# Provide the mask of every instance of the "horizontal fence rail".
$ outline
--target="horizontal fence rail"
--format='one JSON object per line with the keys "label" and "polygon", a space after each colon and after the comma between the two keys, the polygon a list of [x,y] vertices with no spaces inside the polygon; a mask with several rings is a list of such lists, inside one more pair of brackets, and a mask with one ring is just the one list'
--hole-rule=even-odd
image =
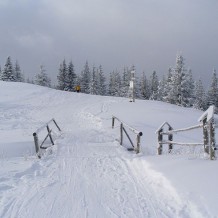
{"label": "horizontal fence rail", "polygon": [[[167,122],[165,122],[156,130],[156,134],[158,134],[158,154],[161,155],[163,151],[163,144],[168,144],[169,148],[168,149],[169,154],[173,148],[173,145],[186,145],[190,146],[203,145],[205,153],[209,154],[211,160],[215,159],[215,150],[217,150],[217,148],[215,142],[215,130],[218,126],[214,121],[214,106],[210,106],[207,111],[205,111],[197,121],[202,122],[200,124],[185,128],[177,129],[174,130],[171,125]],[[193,130],[201,128],[202,128],[203,138],[202,142],[198,143],[191,143],[177,142],[173,141],[173,134],[181,132],[189,131]],[[168,138],[169,139],[165,140],[164,141],[163,136],[167,134]],[[164,128],[168,128],[168,130],[164,130]]]}
{"label": "horizontal fence rail", "polygon": [[[114,128],[115,122],[116,119],[120,124],[120,145],[123,145],[123,132],[125,133],[130,142],[130,143],[137,154],[138,153],[140,152],[140,146],[141,136],[144,134],[140,131],[139,131],[125,123],[118,118],[114,116],[112,116],[112,128]],[[134,144],[128,133],[126,129],[128,128],[131,131],[136,135],[136,144]],[[133,150],[131,149],[130,149],[128,150]]]}
{"label": "horizontal fence rail", "polygon": [[[54,118],[52,119],[48,122],[36,130],[33,134],[35,147],[36,153],[39,159],[40,157],[41,159],[42,154],[42,150],[47,148],[50,147],[50,146],[47,147],[43,147],[43,145],[48,138],[50,139],[51,145],[52,146],[53,144],[54,146],[54,142],[52,136],[52,130],[49,126],[53,123],[60,133],[61,131],[61,130]],[[47,129],[47,133],[44,139],[40,145],[39,143],[39,134],[44,130]]]}

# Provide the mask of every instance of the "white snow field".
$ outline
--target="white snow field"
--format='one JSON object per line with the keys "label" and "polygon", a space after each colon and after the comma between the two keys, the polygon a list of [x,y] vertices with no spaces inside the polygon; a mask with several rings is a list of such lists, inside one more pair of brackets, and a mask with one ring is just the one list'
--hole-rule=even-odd
{"label": "white snow field", "polygon": [[[202,111],[175,106],[161,102],[136,100],[136,103],[130,103],[127,98],[104,97],[60,91],[29,84],[0,81],[0,218],[7,218],[103,218],[150,218],[172,218],[183,217],[187,218],[218,217],[218,160],[211,161],[204,155],[201,147],[185,146],[177,146],[171,154],[157,155],[157,136],[155,132],[164,121],[168,121],[174,129],[192,126],[198,124],[198,118],[202,115]],[[34,143],[32,134],[52,118],[54,118],[62,130],[61,134],[54,132],[55,145],[45,153],[41,159],[36,158]],[[141,152],[137,154],[126,149],[132,146],[124,136],[124,146],[119,146],[119,123],[115,121],[115,128],[112,130],[112,114],[143,133],[141,140]],[[178,133],[175,140],[185,142],[202,142],[202,129],[195,131]],[[130,134],[134,143],[136,137]],[[39,135],[40,141],[44,137]]]}

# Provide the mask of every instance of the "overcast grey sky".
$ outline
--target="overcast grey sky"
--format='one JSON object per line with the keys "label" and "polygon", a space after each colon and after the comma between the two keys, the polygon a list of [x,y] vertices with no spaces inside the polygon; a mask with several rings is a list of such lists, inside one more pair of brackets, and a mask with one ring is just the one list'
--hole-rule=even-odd
{"label": "overcast grey sky", "polygon": [[56,78],[60,62],[65,58],[68,63],[71,59],[75,66],[76,73],[80,73],[87,59],[91,67],[94,63],[97,66],[101,64],[106,74],[115,69],[121,70],[125,66],[135,65],[138,75],[145,71],[149,76],[155,69],[159,76],[167,73],[169,67],[175,65],[176,54],[181,53],[184,57],[186,61],[186,68],[191,67],[195,80],[200,77],[210,83],[213,68],[218,69],[218,0],[163,0],[0,0],[0,64],[3,69],[7,56],[11,56],[13,61],[18,60],[26,76],[38,73],[40,64],[44,64],[47,72],[51,77]]}

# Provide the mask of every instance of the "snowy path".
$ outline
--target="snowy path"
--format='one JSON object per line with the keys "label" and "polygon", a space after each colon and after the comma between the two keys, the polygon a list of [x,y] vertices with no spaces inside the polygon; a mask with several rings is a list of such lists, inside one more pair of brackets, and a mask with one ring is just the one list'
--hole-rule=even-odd
{"label": "snowy path", "polygon": [[[140,166],[143,162],[136,155],[129,153],[118,145],[117,141],[113,140],[112,131],[105,132],[99,125],[101,119],[87,112],[92,106],[90,106],[77,114],[77,121],[80,128],[71,132],[66,132],[56,143],[56,148],[53,154],[46,157],[37,162],[26,172],[16,175],[17,179],[17,183],[15,188],[11,190],[11,198],[1,217],[21,218],[26,217],[74,217],[78,218],[87,217],[129,217],[133,218],[156,217],[166,217],[183,216],[185,212],[184,205],[182,205],[178,196],[169,184],[165,184],[161,175],[156,175],[146,167]],[[135,162],[140,165],[137,170]],[[85,125],[82,119],[86,119]],[[150,178],[150,174],[155,178]]]}
{"label": "snowy path", "polygon": [[[40,160],[36,160],[32,155],[24,164],[26,170],[22,170],[23,159],[0,162],[2,168],[7,167],[8,171],[0,179],[0,217],[5,218],[65,218],[103,218],[142,218],[203,217],[196,205],[176,190],[166,177],[152,168],[144,155],[131,153],[119,145],[116,139],[119,131],[111,128],[111,105],[124,100],[120,99],[104,98],[99,97],[82,95],[72,95],[67,93],[50,90],[41,97],[34,91],[31,96],[21,101],[23,105],[19,107],[19,102],[14,101],[10,111],[2,109],[4,114],[10,113],[21,121],[15,121],[10,116],[2,118],[2,122],[7,122],[7,129],[17,130],[10,125],[18,124],[25,135],[29,134],[27,141],[32,140],[32,132],[43,123],[53,117],[57,119],[58,123],[64,131],[61,137],[55,141],[52,154],[48,154]],[[36,95],[37,101],[33,100]]]}

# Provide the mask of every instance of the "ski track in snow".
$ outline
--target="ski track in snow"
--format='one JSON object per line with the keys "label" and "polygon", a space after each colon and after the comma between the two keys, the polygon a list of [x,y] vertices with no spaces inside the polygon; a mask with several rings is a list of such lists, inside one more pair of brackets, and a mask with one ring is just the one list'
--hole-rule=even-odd
{"label": "ski track in snow", "polygon": [[[11,116],[10,113],[17,117],[23,117],[24,120],[33,117],[29,120],[38,124],[45,122],[41,117],[42,113],[48,114],[51,107],[57,107],[52,114],[61,122],[63,130],[66,129],[61,137],[55,141],[55,146],[40,160],[33,160],[33,164],[25,171],[16,173],[14,178],[6,177],[0,179],[0,217],[13,218],[59,217],[66,218],[74,217],[77,218],[101,217],[118,218],[143,218],[190,217],[196,214],[201,217],[188,202],[184,203],[185,202],[162,175],[153,171],[146,165],[145,160],[132,153],[128,153],[124,148],[120,147],[115,139],[116,135],[109,125],[111,117],[108,113],[108,109],[113,102],[112,100],[106,100],[97,104],[92,104],[91,100],[85,104],[78,106],[79,110],[68,108],[61,108],[61,102],[54,106],[55,98],[60,99],[61,93],[55,93],[54,99],[50,97],[49,93],[43,98],[38,100],[36,105],[31,105],[28,111],[18,110],[16,115],[13,111],[3,116],[4,120]],[[63,110],[69,115],[63,119],[59,114]],[[78,128],[71,128],[70,125],[76,125]],[[104,126],[106,121],[108,126]]]}

